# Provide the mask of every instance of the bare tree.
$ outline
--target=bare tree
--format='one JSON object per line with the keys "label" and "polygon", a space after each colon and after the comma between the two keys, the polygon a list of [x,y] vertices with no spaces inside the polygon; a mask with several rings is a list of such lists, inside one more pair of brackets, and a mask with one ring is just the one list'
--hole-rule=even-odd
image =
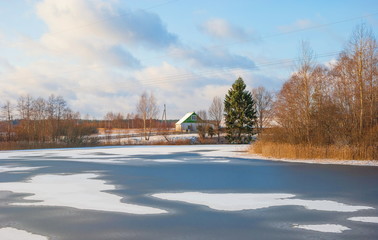
{"label": "bare tree", "polygon": [[47,113],[47,104],[46,100],[40,97],[36,99],[35,99],[32,104],[32,108],[33,110],[31,118],[33,122],[33,135],[34,141],[37,141],[44,142],[47,140],[47,136],[52,134],[50,133],[49,135],[49,128],[47,127],[47,123],[46,121],[48,116]]}
{"label": "bare tree", "polygon": [[201,139],[205,138],[209,123],[208,125],[208,121],[207,112],[206,110],[198,110],[196,113],[200,119],[198,119],[196,120],[200,123],[199,124],[197,128],[197,129],[199,136]]}
{"label": "bare tree", "polygon": [[13,107],[10,102],[11,101],[6,101],[6,102],[2,107],[2,116],[6,123],[6,135],[7,141],[11,141],[12,137],[13,129]]}
{"label": "bare tree", "polygon": [[153,120],[156,119],[159,112],[159,108],[158,108],[156,100],[153,94],[151,93],[148,95],[145,91],[140,97],[139,102],[138,102],[136,107],[138,113],[142,119],[143,123],[143,128],[144,136],[145,140],[149,140],[151,133],[153,125]]}
{"label": "bare tree", "polygon": [[209,113],[210,119],[214,121],[216,133],[218,137],[218,142],[220,141],[220,137],[221,127],[220,125],[223,118],[224,108],[223,102],[221,98],[217,96],[213,98],[211,106],[209,108]]}
{"label": "bare tree", "polygon": [[315,55],[308,42],[302,41],[301,45],[299,61],[298,62],[297,80],[300,82],[298,86],[301,94],[300,95],[303,104],[302,109],[303,113],[301,117],[303,118],[306,131],[305,135],[308,144],[310,141],[311,117],[311,105],[312,101],[311,100],[313,92],[312,75],[314,70],[316,66],[314,61]]}
{"label": "bare tree", "polygon": [[18,114],[21,122],[21,129],[19,138],[24,139],[25,139],[29,142],[31,141],[32,133],[31,135],[32,129],[32,124],[31,120],[33,111],[33,98],[29,95],[25,95],[27,96],[22,96],[18,98],[17,107]]}
{"label": "bare tree", "polygon": [[358,129],[359,137],[361,137],[363,133],[363,129],[366,127],[371,127],[374,120],[374,106],[376,103],[376,99],[377,95],[375,87],[377,83],[377,79],[375,75],[377,74],[377,44],[374,36],[371,30],[364,24],[360,24],[355,29],[348,44],[346,51],[351,63],[350,74],[354,81],[352,82],[355,90],[355,98],[357,99],[356,106],[356,114],[358,114]]}
{"label": "bare tree", "polygon": [[273,93],[260,86],[260,87],[252,89],[251,93],[255,103],[256,112],[257,116],[257,125],[258,131],[261,135],[263,129],[267,127],[269,127],[271,120],[272,122],[272,118],[273,112],[272,114],[273,100]]}
{"label": "bare tree", "polygon": [[293,143],[310,143],[311,139],[312,121],[312,110],[314,102],[313,98],[315,90],[314,83],[314,70],[317,66],[314,62],[314,55],[307,42],[302,42],[301,49],[301,55],[298,62],[297,70],[292,75],[289,80],[285,83],[277,96],[277,100],[275,103],[275,115],[278,122],[287,134],[287,140]]}

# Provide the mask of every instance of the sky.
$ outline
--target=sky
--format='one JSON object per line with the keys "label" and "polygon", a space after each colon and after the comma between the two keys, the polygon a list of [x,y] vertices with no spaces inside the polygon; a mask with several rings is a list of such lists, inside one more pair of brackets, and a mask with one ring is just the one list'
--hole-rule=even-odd
{"label": "sky", "polygon": [[143,91],[154,94],[162,114],[163,104],[167,105],[167,119],[178,119],[188,112],[208,109],[215,95],[223,98],[234,81],[239,77],[243,78],[249,90],[261,86],[271,91],[278,91],[294,70],[299,54],[299,46],[302,41],[308,42],[315,54],[318,63],[327,65],[337,59],[337,54],[344,49],[355,27],[359,24],[366,24],[376,35],[378,31],[378,2],[374,0],[293,1],[285,0],[236,0],[230,1],[200,0],[0,0],[0,104],[10,101],[15,107],[18,97],[27,95],[46,98],[52,94],[63,97],[72,110],[80,112],[83,117],[102,119],[107,112],[135,113],[138,100]]}

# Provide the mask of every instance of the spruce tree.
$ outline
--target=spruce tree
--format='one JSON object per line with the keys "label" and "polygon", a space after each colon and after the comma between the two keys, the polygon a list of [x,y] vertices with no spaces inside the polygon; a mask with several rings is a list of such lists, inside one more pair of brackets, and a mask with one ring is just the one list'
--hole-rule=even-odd
{"label": "spruce tree", "polygon": [[225,117],[225,121],[227,132],[227,140],[231,143],[248,143],[251,141],[256,117],[255,103],[254,102],[250,91],[246,90],[246,86],[242,78],[240,76],[234,83],[231,88],[226,95],[224,102]]}

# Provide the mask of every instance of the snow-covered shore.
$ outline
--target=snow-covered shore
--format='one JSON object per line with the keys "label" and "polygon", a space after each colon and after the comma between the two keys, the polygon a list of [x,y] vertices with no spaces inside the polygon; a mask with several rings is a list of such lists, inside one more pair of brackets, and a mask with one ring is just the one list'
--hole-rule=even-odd
{"label": "snow-covered shore", "polygon": [[319,164],[342,165],[365,166],[378,166],[378,160],[346,160],[326,159],[282,159],[266,157],[259,154],[248,153],[244,154],[250,158],[265,160],[275,161],[279,161],[297,163]]}

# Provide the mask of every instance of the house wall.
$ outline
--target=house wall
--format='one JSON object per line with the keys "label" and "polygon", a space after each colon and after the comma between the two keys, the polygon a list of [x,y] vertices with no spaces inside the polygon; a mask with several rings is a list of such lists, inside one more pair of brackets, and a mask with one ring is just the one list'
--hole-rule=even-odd
{"label": "house wall", "polygon": [[183,123],[179,124],[176,124],[176,131],[185,131],[191,129],[191,131],[197,131],[197,128],[198,124],[196,123]]}

